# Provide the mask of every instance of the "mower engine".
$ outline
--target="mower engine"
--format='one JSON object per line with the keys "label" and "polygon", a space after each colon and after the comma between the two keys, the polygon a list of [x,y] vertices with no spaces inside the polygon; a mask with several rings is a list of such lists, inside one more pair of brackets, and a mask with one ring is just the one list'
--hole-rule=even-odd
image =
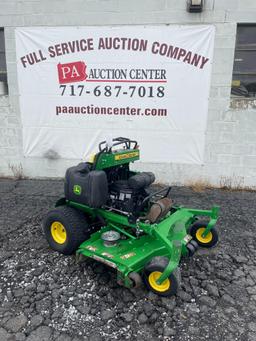
{"label": "mower engine", "polygon": [[110,184],[109,188],[110,198],[109,202],[109,206],[113,207],[118,210],[130,213],[139,211],[143,201],[148,195],[145,189],[154,182],[155,178],[154,174],[150,172],[142,172],[131,176],[126,180],[121,179],[114,182]]}
{"label": "mower engine", "polygon": [[108,204],[108,206],[110,206],[121,211],[128,212],[133,212],[138,210],[142,203],[142,202],[148,194],[146,192],[144,188],[140,189],[135,189],[129,186],[128,181],[126,180],[119,180],[110,185],[109,194],[110,198]]}
{"label": "mower engine", "polygon": [[[96,155],[93,163],[87,162],[69,168],[66,173],[65,180],[65,197],[69,200],[87,205],[92,208],[107,207],[129,216],[133,215],[135,220],[139,216],[142,211],[149,207],[149,194],[146,189],[156,180],[154,174],[150,172],[143,172],[137,173],[130,170],[129,164],[135,160],[139,159],[139,150],[136,141],[132,141],[124,138],[117,138],[111,148],[103,141],[99,146],[99,151]],[[112,148],[121,146],[123,148],[114,150]]]}

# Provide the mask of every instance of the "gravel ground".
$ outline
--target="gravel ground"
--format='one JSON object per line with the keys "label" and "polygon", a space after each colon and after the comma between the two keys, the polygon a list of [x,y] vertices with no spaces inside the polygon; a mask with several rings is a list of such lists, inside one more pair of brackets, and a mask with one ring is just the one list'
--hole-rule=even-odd
{"label": "gravel ground", "polygon": [[116,285],[115,274],[100,263],[92,262],[77,263],[74,256],[64,256],[50,250],[41,231],[41,223],[44,216],[62,194],[63,186],[62,181],[46,181],[24,180],[20,181],[0,180],[0,341],[43,341],[54,340],[58,341],[99,340],[210,340],[251,341],[256,340],[256,242],[255,226],[256,207],[255,203],[256,193],[250,192],[231,192],[216,190],[208,190],[202,193],[196,193],[187,188],[172,188],[173,198],[177,204],[200,208],[208,208],[215,204],[221,205],[221,215],[218,223],[220,242],[216,248],[209,250],[199,250],[193,258],[182,260],[181,267],[182,283],[178,296],[171,298],[161,298],[143,288],[139,290],[130,290]]}

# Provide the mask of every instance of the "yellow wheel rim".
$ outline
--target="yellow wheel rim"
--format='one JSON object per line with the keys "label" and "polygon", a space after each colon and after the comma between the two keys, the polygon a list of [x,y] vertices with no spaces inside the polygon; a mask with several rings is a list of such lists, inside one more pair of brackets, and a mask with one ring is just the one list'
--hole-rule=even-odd
{"label": "yellow wheel rim", "polygon": [[168,278],[161,283],[163,284],[159,284],[156,282],[160,276],[161,276],[162,272],[156,271],[152,272],[151,272],[148,278],[149,283],[151,287],[155,290],[159,292],[163,292],[167,291],[170,287],[171,283],[169,279]]}
{"label": "yellow wheel rim", "polygon": [[60,244],[64,244],[67,238],[67,235],[66,230],[62,223],[56,221],[51,224],[51,233],[52,237],[56,243]]}
{"label": "yellow wheel rim", "polygon": [[196,233],[196,239],[201,243],[207,244],[211,242],[213,237],[212,233],[210,230],[208,233],[204,238],[202,235],[204,232],[206,228],[204,227],[202,227],[198,229]]}

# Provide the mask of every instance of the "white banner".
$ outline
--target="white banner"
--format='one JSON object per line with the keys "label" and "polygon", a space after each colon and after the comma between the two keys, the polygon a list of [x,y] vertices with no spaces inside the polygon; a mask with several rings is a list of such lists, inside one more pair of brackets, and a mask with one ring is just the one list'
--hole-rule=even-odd
{"label": "white banner", "polygon": [[16,42],[20,101],[23,129],[23,148],[25,156],[39,157],[72,158],[81,159],[96,151],[97,144],[105,138],[123,136],[138,140],[141,148],[142,161],[148,162],[203,163],[205,135],[207,116],[215,28],[211,25],[189,26],[165,26],[76,27],[58,27],[16,28]]}

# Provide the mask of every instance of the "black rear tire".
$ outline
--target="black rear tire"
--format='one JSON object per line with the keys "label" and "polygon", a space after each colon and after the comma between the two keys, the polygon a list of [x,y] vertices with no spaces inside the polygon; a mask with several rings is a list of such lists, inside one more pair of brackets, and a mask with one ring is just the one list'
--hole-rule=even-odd
{"label": "black rear tire", "polygon": [[[77,210],[77,209],[66,206],[61,206],[49,211],[43,222],[43,228],[45,236],[49,244],[52,249],[61,253],[65,255],[69,255],[74,253],[78,248],[83,241],[87,240],[90,236],[90,228],[85,215],[83,212]],[[55,227],[60,230],[59,235],[54,232]]]}

